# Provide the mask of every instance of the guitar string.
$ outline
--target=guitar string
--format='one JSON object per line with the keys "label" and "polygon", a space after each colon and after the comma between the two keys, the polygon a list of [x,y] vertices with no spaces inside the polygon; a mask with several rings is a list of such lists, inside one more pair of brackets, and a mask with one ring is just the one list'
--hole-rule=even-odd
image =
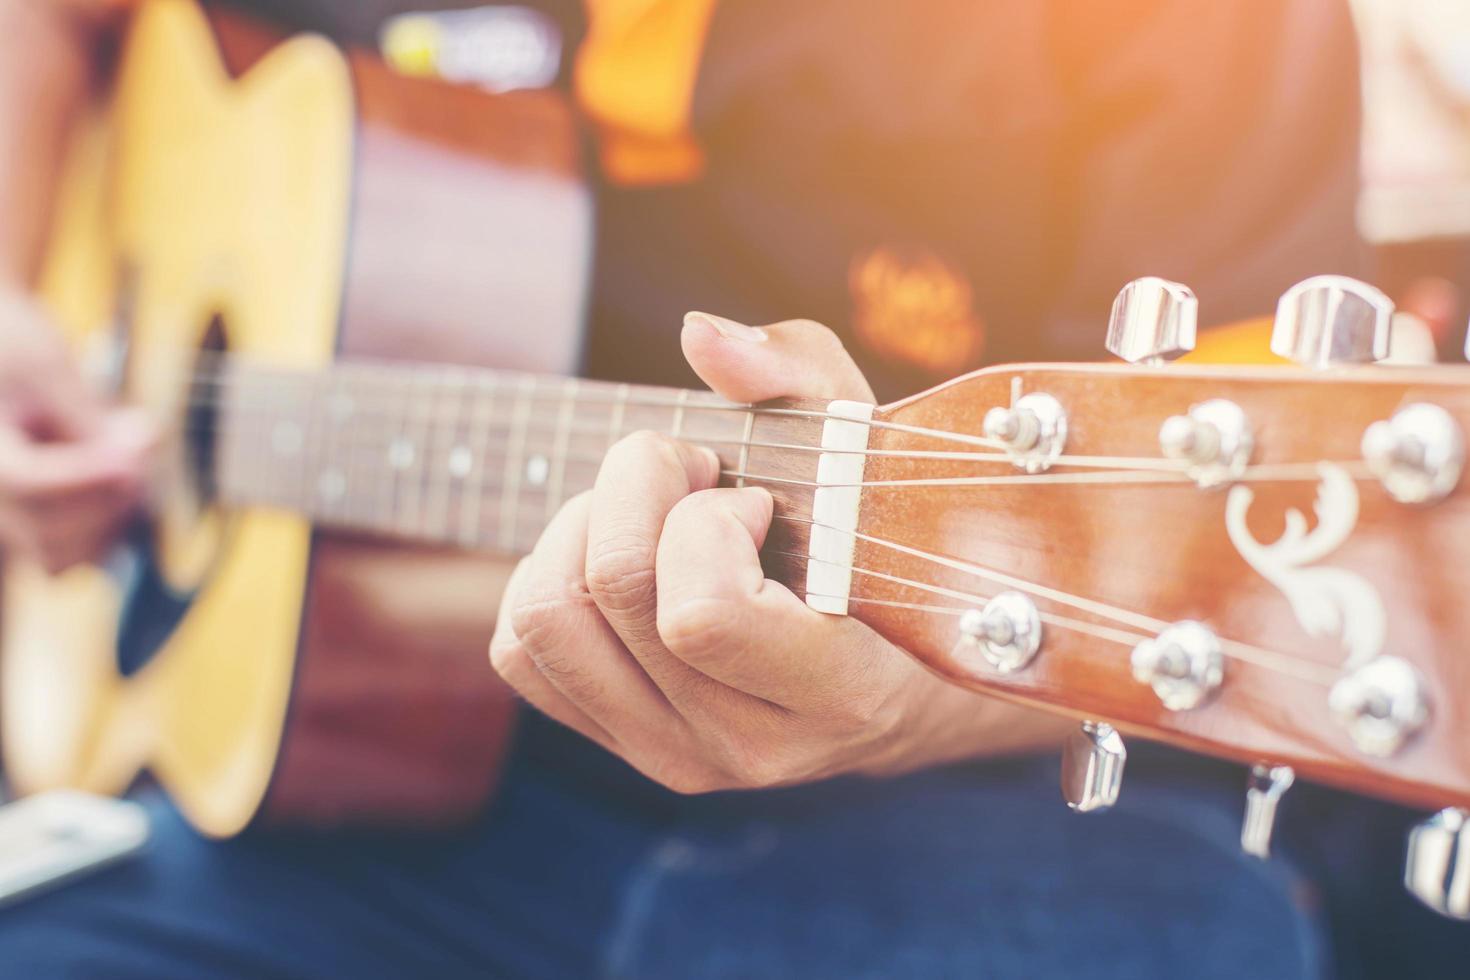
{"label": "guitar string", "polygon": [[[701,412],[768,415],[854,422],[851,417],[816,409],[780,408],[720,401],[699,403],[686,400],[691,394],[711,398],[717,397],[703,392],[673,392],[667,397],[657,398],[647,395],[622,396],[606,389],[619,387],[616,383],[593,381],[577,398],[586,403],[621,404],[634,407],[684,408]],[[537,375],[511,375],[486,369],[475,369],[398,366],[382,366],[383,371],[423,371],[427,375],[436,374],[441,383],[493,391],[497,386],[512,391],[519,386],[526,397],[545,400],[565,398],[563,391],[545,390],[564,386],[565,380]],[[869,427],[996,449],[1006,448],[1000,440],[970,434],[881,420],[867,420],[859,423]],[[333,375],[319,375],[276,368],[254,368],[262,373],[273,372],[278,378],[299,384],[303,378],[314,378],[309,387],[324,387],[315,380],[326,377],[330,386]],[[238,370],[227,367],[220,372],[223,378],[196,378],[196,383],[222,385],[260,380],[258,375],[231,378]],[[360,362],[354,366],[335,369],[339,371],[373,371],[375,366]],[[505,380],[519,378],[528,379],[505,385]],[[475,375],[465,385],[465,375]],[[338,381],[347,380],[349,375],[340,375]]]}
{"label": "guitar string", "polygon": [[[1011,458],[1008,454],[952,451],[914,451],[899,449],[827,449],[817,445],[771,442],[753,439],[722,438],[688,434],[684,441],[706,446],[725,446],[822,455],[838,455],[949,462],[1011,463]],[[1109,468],[1124,465],[1134,469],[1155,469],[1166,472],[1185,472],[1190,464],[1165,458],[1145,457],[1124,457],[1065,455],[1059,457],[1055,465],[1085,468]],[[605,441],[610,429],[606,424],[573,424],[569,429],[572,436],[601,436]],[[529,432],[558,434],[557,422],[546,425],[530,425]],[[384,433],[367,433],[359,444],[378,446]],[[486,435],[511,435],[511,426],[497,428],[492,425]],[[195,429],[186,427],[185,432],[207,432],[208,428]],[[637,430],[623,430],[622,436]],[[249,424],[250,420],[243,420],[241,424]]]}
{"label": "guitar string", "polygon": [[[846,483],[828,483],[734,469],[722,469],[722,475],[731,479],[806,487],[842,487],[875,488],[992,486],[1043,484],[1193,483],[1184,463],[1155,457],[1061,456],[1054,465],[1103,470],[1095,473],[1052,473],[869,480]],[[1345,470],[1356,480],[1371,480],[1373,475],[1361,460],[1257,464],[1243,469],[1237,482],[1299,482],[1320,480],[1320,465],[1327,462]],[[931,459],[931,455],[894,450],[852,450],[831,452],[820,447],[749,440],[689,436],[686,441],[698,444],[790,451],[819,455],[831,454],[873,456],[898,459]],[[430,452],[438,442],[448,455],[458,448],[510,449],[514,438],[528,431],[528,426],[488,427],[485,435],[510,437],[505,444],[483,444],[475,448],[460,440],[428,437]],[[402,441],[402,426],[385,446],[380,438],[333,439],[330,448],[352,451],[366,447],[391,451],[395,442]],[[535,427],[529,430],[569,439],[573,435],[594,435],[606,440],[606,426],[549,426]],[[553,451],[526,455],[545,457],[550,463],[599,463],[605,458],[603,454]],[[954,454],[944,457],[948,461],[1010,462],[1004,454]],[[267,458],[280,459],[282,452],[264,453]]]}
{"label": "guitar string", "polygon": [[[1116,486],[1158,484],[1192,486],[1195,482],[1185,473],[1122,469],[1077,473],[1009,474],[991,476],[922,478],[831,483],[722,468],[722,477],[751,483],[798,487],[806,489],[847,488],[898,490],[932,488],[974,488],[1055,485]],[[1318,482],[1321,478],[1320,465],[1333,465],[1345,471],[1353,480],[1370,481],[1374,478],[1367,465],[1357,460],[1327,463],[1294,463],[1262,464],[1246,467],[1233,482],[1250,483]],[[464,485],[471,474],[501,467],[480,465],[462,473],[427,473],[427,468],[416,462],[402,469],[389,468],[394,473],[416,479],[439,491]],[[603,454],[570,452],[563,454],[526,454],[527,461],[539,456],[549,465],[598,466],[606,460]],[[504,492],[510,485],[483,481],[476,488],[479,496],[487,498]],[[345,444],[339,442],[333,447],[339,454],[377,443]],[[524,487],[527,492],[555,489],[533,483]],[[369,476],[382,478],[382,464],[373,464]],[[357,469],[351,465],[327,466],[328,470]],[[266,453],[272,460],[280,456]]]}
{"label": "guitar string", "polygon": [[[1228,651],[1222,648],[1223,654],[1268,670],[1292,674],[1301,680],[1330,687],[1338,676],[1330,669],[1311,661],[1232,641],[1223,641],[1232,645]],[[942,610],[955,615],[963,614],[969,608],[977,608],[992,597],[948,588],[794,552],[772,552],[778,556],[850,569],[856,574],[892,582],[902,586],[969,603],[964,609],[950,606],[926,607],[932,611]],[[1153,637],[1096,624],[1050,612],[1038,610],[1038,617],[1043,623],[1090,634],[1096,637],[1131,647]],[[854,597],[855,601],[872,601],[874,597]],[[842,596],[823,596],[840,600]],[[1288,669],[1281,664],[1293,664]]]}
{"label": "guitar string", "polygon": [[[627,394],[625,385],[618,388],[618,393],[602,398],[602,385],[578,391],[571,380],[574,400],[615,404],[619,406],[671,408],[680,411],[781,415],[853,421],[845,417],[808,409],[786,409],[730,404],[711,405],[689,402],[676,397],[655,399]],[[1120,482],[1187,482],[1186,463],[1157,457],[1119,457],[1069,456],[1062,454],[1053,464],[1100,469],[1125,466],[1134,470],[1157,469],[1163,476],[1152,479],[1137,473],[1124,473]],[[1064,474],[1013,475],[996,477],[938,478],[930,480],[872,481],[844,486],[928,486],[999,485],[1004,483],[1083,482],[1114,482],[1094,475],[1063,479]],[[946,456],[905,450],[849,450],[842,454],[907,459],[953,458],[957,461],[1006,462],[1011,458],[1004,454],[958,453]],[[1001,447],[998,441],[960,433],[875,420],[860,424],[934,438],[974,442],[990,447]],[[1316,464],[1276,464],[1275,468],[1252,467],[1249,478],[1258,481],[1316,480]],[[556,382],[557,392],[542,391],[546,382],[537,383],[535,376],[525,375],[519,397],[568,401],[568,380]],[[801,446],[729,439],[690,439],[700,443],[821,453],[828,452],[819,446]],[[535,431],[551,431],[567,439],[572,434],[606,434],[604,427],[558,423],[553,426],[536,426]],[[724,471],[731,478],[773,483],[784,478],[734,471]],[[1357,478],[1366,480],[1370,476],[1360,464],[1352,463]],[[427,408],[419,417],[432,425],[436,412]],[[813,482],[785,481],[799,485],[816,486]],[[446,369],[444,374],[453,378],[455,369]],[[514,436],[512,428],[499,429]],[[490,433],[500,434],[491,424]]]}
{"label": "guitar string", "polygon": [[[1167,625],[1129,612],[1032,584],[960,561],[933,555],[899,544],[837,528],[832,529],[897,550],[936,564],[945,565],[978,577],[1011,584],[1021,590],[1052,598],[1101,615],[1159,630]],[[1013,475],[1002,477],[983,477],[880,481],[865,481],[841,486],[866,487],[988,485],[1034,482],[1126,482],[1188,479],[1184,473],[1123,473]],[[749,406],[691,404],[671,399],[654,399],[625,396],[608,400],[621,405],[653,405],[695,411],[736,412],[751,414],[790,415],[811,418],[836,418],[853,421],[844,417],[814,410],[757,408]],[[1247,474],[1252,479],[1318,479],[1317,464],[1278,464],[1274,467],[1255,467]],[[813,488],[828,485],[813,481],[805,481],[739,471],[725,470],[724,476],[758,482],[777,482]],[[958,433],[885,423],[870,422],[871,427],[890,427],[940,439],[957,438],[960,442],[980,439]],[[1280,661],[1280,655],[1226,640],[1232,655],[1262,655]],[[532,382],[522,387],[522,400],[529,400],[541,395]],[[565,403],[567,386],[564,382],[555,394],[546,391],[544,398],[557,397]],[[821,447],[788,447],[777,444],[769,448],[797,448],[801,451],[822,452]],[[563,422],[555,430],[565,439],[571,426]],[[749,446],[751,441],[720,440],[720,444]],[[560,462],[569,462],[568,453],[561,453]],[[1120,459],[1106,460],[1106,465],[1118,465]],[[429,411],[423,414],[431,420],[436,413]],[[815,522],[805,522],[812,526],[831,527]],[[983,440],[981,444],[994,444],[994,440]],[[893,450],[894,455],[912,455]],[[983,454],[963,454],[975,458]],[[910,587],[927,588],[917,583]],[[524,426],[519,434],[524,438]],[[864,569],[853,569],[860,574]],[[1161,461],[1150,459],[1156,465]],[[777,519],[798,520],[788,517]],[[1357,468],[1362,464],[1349,464]],[[595,457],[586,461],[596,462]],[[977,601],[980,597],[968,597]]]}
{"label": "guitar string", "polygon": [[[1052,473],[970,477],[924,478],[828,483],[729,470],[723,470],[721,475],[748,481],[816,488],[874,488],[967,487],[1062,484],[1194,483],[1186,473],[1120,470],[1088,473]],[[1320,463],[1260,464],[1245,468],[1235,482],[1315,482],[1321,479]],[[1364,463],[1353,462],[1324,464],[1344,468],[1356,479],[1367,480],[1372,476]]]}
{"label": "guitar string", "polygon": [[[932,553],[908,545],[810,520],[778,515],[775,520],[831,530],[987,581],[1078,609],[1156,635],[1171,625],[1167,622],[1029,581],[958,559]],[[1221,638],[1222,654],[1277,671],[1296,673],[1295,667],[1300,666],[1301,678],[1329,685],[1337,679],[1336,672],[1303,658],[1296,658],[1241,642]],[[983,597],[975,596],[975,601],[984,601]]]}
{"label": "guitar string", "polygon": [[[860,539],[1015,589],[1129,625],[1160,632],[1167,623],[967,563],[857,532],[847,532]],[[1339,676],[1329,668],[1302,658],[1295,658],[1237,641],[1221,639],[1222,653],[1231,658],[1329,688]],[[969,604],[967,608],[978,608],[992,596],[948,587],[790,551],[774,551],[767,555],[808,563],[816,562],[849,569],[855,574]],[[1037,611],[1042,623],[1078,632],[1131,648],[1151,637],[1046,611]],[[851,601],[876,603],[954,615],[962,614],[965,609],[948,606],[926,606],[853,594]],[[545,522],[538,513],[522,513],[517,523],[525,524],[513,533],[517,541],[537,538]],[[786,515],[776,515],[774,521],[806,526],[842,530],[813,520]],[[444,528],[444,540],[463,540],[464,536]],[[493,543],[493,536],[483,539],[483,543]],[[529,532],[523,539],[520,531]]]}
{"label": "guitar string", "polygon": [[[814,409],[793,409],[742,405],[712,405],[689,402],[684,407],[686,413],[701,413],[799,417],[817,420],[832,419],[850,423],[856,421],[851,418]],[[1005,445],[997,440],[968,434],[880,420],[869,420],[858,424],[871,428],[880,429],[944,441],[963,443],[994,449],[1003,449]],[[576,400],[583,404],[605,404],[612,408],[618,405],[634,408],[666,408],[677,411],[679,404],[675,401],[631,396],[625,400],[606,398],[593,399],[579,395]],[[353,416],[361,417],[365,414],[381,418],[390,416],[390,411],[376,408],[367,414],[359,408],[353,408]],[[416,413],[418,418],[433,418],[436,413],[431,407]],[[206,421],[192,423],[204,429],[220,423]],[[561,399],[566,396],[548,394],[542,400]],[[237,402],[223,402],[228,407],[240,408]],[[274,411],[277,406],[268,404],[267,411]]]}

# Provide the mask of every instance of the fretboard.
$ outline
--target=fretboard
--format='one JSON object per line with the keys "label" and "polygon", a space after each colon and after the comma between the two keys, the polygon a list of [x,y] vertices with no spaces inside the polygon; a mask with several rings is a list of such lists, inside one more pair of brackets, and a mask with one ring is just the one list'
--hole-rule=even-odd
{"label": "fretboard", "polygon": [[217,433],[213,457],[216,494],[227,504],[278,507],[298,512],[323,525],[413,540],[510,553],[527,552],[563,502],[592,487],[607,450],[630,432],[650,430],[707,446],[719,454],[730,485],[748,482],[741,474],[779,477],[770,487],[798,515],[809,493],[801,482],[814,478],[822,419],[731,404],[710,393],[448,367],[342,364],[320,373],[290,372],[229,361],[196,394],[216,406],[208,428]]}

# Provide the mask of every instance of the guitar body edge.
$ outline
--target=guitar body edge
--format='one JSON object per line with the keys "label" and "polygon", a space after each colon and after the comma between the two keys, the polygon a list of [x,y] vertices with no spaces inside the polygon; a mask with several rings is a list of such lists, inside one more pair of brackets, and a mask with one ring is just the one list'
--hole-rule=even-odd
{"label": "guitar body edge", "polygon": [[[126,387],[128,398],[179,424],[198,345],[206,332],[221,325],[230,350],[296,368],[324,368],[338,356],[415,359],[565,373],[576,367],[591,245],[591,203],[582,181],[579,136],[566,106],[547,98],[497,97],[394,76],[366,55],[347,55],[316,37],[288,41],[232,16],[205,17],[190,0],[149,0],[135,17],[114,104],[103,124],[83,132],[69,164],[42,291],[80,354],[93,348],[126,300],[133,325]],[[483,555],[406,547],[317,531],[297,515],[252,508],[185,521],[165,507],[156,520],[157,563],[170,586],[199,590],[175,629],[139,671],[121,674],[116,651],[124,600],[114,577],[89,566],[52,578],[15,562],[6,569],[0,719],[7,775],[22,793],[65,785],[118,794],[150,770],[195,827],[212,836],[231,836],[251,825],[438,826],[462,821],[482,808],[499,772],[515,713],[510,695],[490,670],[485,653],[505,564]],[[531,263],[539,275],[485,273],[496,261]],[[507,306],[518,314],[501,328],[489,312]]]}

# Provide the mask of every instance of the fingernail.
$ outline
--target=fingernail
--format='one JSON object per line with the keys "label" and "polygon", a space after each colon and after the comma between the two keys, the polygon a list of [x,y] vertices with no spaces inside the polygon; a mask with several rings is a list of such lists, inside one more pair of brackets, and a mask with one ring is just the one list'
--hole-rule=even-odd
{"label": "fingernail", "polygon": [[765,329],[746,325],[725,318],[699,312],[692,312],[686,315],[685,323],[702,323],[716,330],[724,339],[745,342],[765,342],[769,336]]}
{"label": "fingernail", "polygon": [[709,471],[713,476],[713,482],[717,483],[720,477],[723,468],[720,458],[717,453],[706,447],[699,447],[701,454],[705,460]]}

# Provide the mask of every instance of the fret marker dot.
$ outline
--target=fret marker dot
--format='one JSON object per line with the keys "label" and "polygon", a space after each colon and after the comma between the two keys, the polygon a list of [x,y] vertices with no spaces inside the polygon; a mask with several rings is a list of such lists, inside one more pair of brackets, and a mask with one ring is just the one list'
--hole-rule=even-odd
{"label": "fret marker dot", "polygon": [[404,470],[413,465],[416,455],[414,445],[410,441],[403,439],[395,439],[390,446],[388,456],[389,465],[396,470]]}
{"label": "fret marker dot", "polygon": [[346,481],[344,475],[337,469],[328,469],[321,474],[318,481],[318,490],[323,499],[333,501],[342,497],[346,489]]}
{"label": "fret marker dot", "polygon": [[290,422],[279,422],[272,431],[272,447],[278,455],[287,456],[296,454],[302,448],[303,438],[302,431],[297,424]]}
{"label": "fret marker dot", "polygon": [[450,474],[457,478],[466,478],[473,469],[473,455],[467,447],[460,446],[454,448],[449,455],[448,466]]}
{"label": "fret marker dot", "polygon": [[526,465],[526,481],[532,485],[538,487],[545,484],[549,476],[550,463],[544,455],[535,455],[528,459]]}

